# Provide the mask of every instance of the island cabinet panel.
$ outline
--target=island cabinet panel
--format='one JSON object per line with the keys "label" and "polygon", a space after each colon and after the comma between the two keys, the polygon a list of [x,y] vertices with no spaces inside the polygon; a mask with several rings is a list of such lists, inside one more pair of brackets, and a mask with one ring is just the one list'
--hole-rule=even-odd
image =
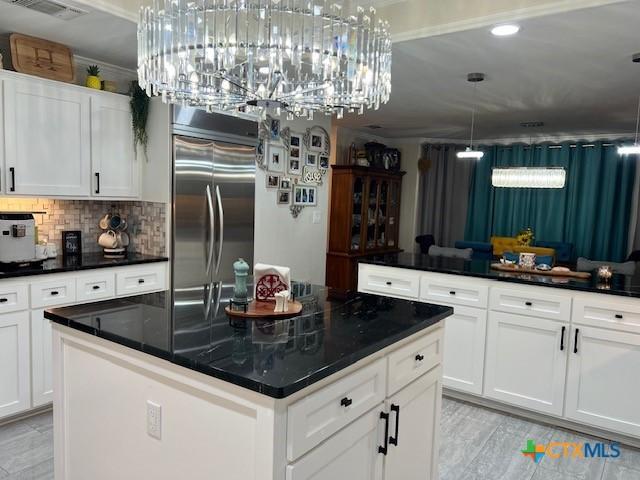
{"label": "island cabinet panel", "polygon": [[0,314],[0,417],[11,415],[29,408],[30,402],[30,361],[29,354],[30,350],[29,331],[29,311]]}
{"label": "island cabinet panel", "polygon": [[569,326],[555,321],[490,311],[489,316],[487,337],[484,393],[487,397],[552,415],[562,415],[567,358]]}
{"label": "island cabinet panel", "polygon": [[483,309],[455,306],[453,315],[445,319],[443,371],[443,386],[478,395],[482,395],[484,372],[486,331],[487,321],[487,312]]}
{"label": "island cabinet panel", "polygon": [[387,267],[382,267],[360,264],[358,276],[358,291],[363,292],[383,295],[391,297],[410,299],[418,299],[420,288],[420,273],[408,270],[398,269]]}
{"label": "island cabinet panel", "polygon": [[591,327],[575,326],[572,331],[567,382],[566,417],[579,422],[637,437],[640,436],[640,409],[638,403],[640,396],[640,383],[637,379],[640,368],[640,335],[625,332],[600,329]]}
{"label": "island cabinet panel", "polygon": [[363,416],[293,464],[287,467],[286,480],[383,480],[383,455],[378,449],[384,445],[384,430],[381,415],[384,406],[381,404]]}
{"label": "island cabinet panel", "polygon": [[287,457],[289,461],[293,461],[384,400],[386,384],[386,363],[383,358],[370,365],[347,376],[320,390],[311,394],[288,407],[287,441]]}
{"label": "island cabinet panel", "polygon": [[390,416],[390,431],[388,453],[385,457],[384,474],[385,480],[438,480],[437,466],[438,459],[441,402],[442,398],[442,369],[438,366],[388,399],[385,403]]}
{"label": "island cabinet panel", "polygon": [[634,333],[640,333],[640,300],[634,299],[609,299],[593,298],[593,295],[580,295],[575,298],[573,305],[573,323]]}
{"label": "island cabinet panel", "polygon": [[467,279],[463,277],[450,275],[444,275],[436,273],[430,273],[422,276],[420,283],[420,300],[422,301],[449,305],[449,304],[473,307],[478,308],[487,308],[489,287],[484,281],[471,278]]}
{"label": "island cabinet panel", "polygon": [[552,319],[562,321],[569,321],[571,317],[572,296],[568,294],[556,294],[544,289],[533,287],[520,288],[514,287],[492,287],[490,295],[490,309],[498,311],[537,317],[544,319]]}
{"label": "island cabinet panel", "polygon": [[50,321],[44,318],[44,309],[40,309],[31,311],[31,366],[32,370],[31,381],[32,401],[33,407],[41,406],[52,402],[53,398],[52,355],[52,327]]}

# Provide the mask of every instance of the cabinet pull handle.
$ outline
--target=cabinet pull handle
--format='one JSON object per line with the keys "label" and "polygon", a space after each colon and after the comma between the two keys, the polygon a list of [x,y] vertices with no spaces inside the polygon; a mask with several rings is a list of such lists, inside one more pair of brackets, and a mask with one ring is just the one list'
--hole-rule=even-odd
{"label": "cabinet pull handle", "polygon": [[617,319],[623,319],[623,315],[621,314],[616,314],[615,317]]}
{"label": "cabinet pull handle", "polygon": [[0,298],[0,303],[5,303],[9,300],[7,298]]}
{"label": "cabinet pull handle", "polygon": [[98,285],[93,285],[92,288],[93,290],[97,290],[101,287]]}
{"label": "cabinet pull handle", "polygon": [[562,326],[561,335],[560,350],[563,351],[564,349],[564,340],[565,336],[566,326]]}
{"label": "cabinet pull handle", "polygon": [[98,194],[100,193],[100,173],[98,172],[95,173],[96,181],[96,188],[95,193]]}
{"label": "cabinet pull handle", "polygon": [[349,407],[353,402],[353,400],[347,397],[345,397],[340,401],[341,406],[345,407]]}
{"label": "cabinet pull handle", "polygon": [[450,295],[454,295],[455,296],[456,295],[456,291],[450,291],[449,293]]}
{"label": "cabinet pull handle", "polygon": [[400,407],[401,406],[392,404],[390,408],[392,412],[395,412],[396,414],[395,432],[395,436],[389,438],[389,442],[391,445],[398,446],[399,428],[400,411]]}
{"label": "cabinet pull handle", "polygon": [[11,179],[11,184],[10,191],[13,192],[15,191],[15,169],[14,167],[10,167]]}
{"label": "cabinet pull handle", "polygon": [[385,421],[384,440],[384,446],[379,446],[378,449],[378,453],[381,453],[386,456],[388,451],[389,433],[389,414],[384,412],[381,412],[379,417]]}
{"label": "cabinet pull handle", "polygon": [[57,291],[51,291],[50,294],[51,296],[55,296],[59,295],[59,292]]}
{"label": "cabinet pull handle", "polygon": [[415,360],[419,362],[422,362],[424,360],[424,356],[420,354],[418,354],[415,356]]}
{"label": "cabinet pull handle", "polygon": [[392,286],[392,282],[391,281],[387,281],[386,284],[388,286]]}
{"label": "cabinet pull handle", "polygon": [[145,283],[145,280],[141,278],[139,280],[138,278],[138,283],[141,284]]}
{"label": "cabinet pull handle", "polygon": [[577,354],[578,352],[578,340],[579,330],[577,327],[575,331],[574,344],[574,354]]}
{"label": "cabinet pull handle", "polygon": [[525,305],[529,307],[531,307],[533,305],[532,302],[528,301],[524,303],[526,304]]}

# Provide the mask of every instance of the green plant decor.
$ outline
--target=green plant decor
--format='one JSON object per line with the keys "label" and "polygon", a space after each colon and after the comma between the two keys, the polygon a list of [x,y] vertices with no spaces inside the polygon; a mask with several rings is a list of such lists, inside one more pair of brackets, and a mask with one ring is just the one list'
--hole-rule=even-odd
{"label": "green plant decor", "polygon": [[134,136],[134,150],[137,156],[137,149],[138,145],[142,145],[145,158],[148,162],[147,152],[148,136],[146,128],[149,110],[149,105],[150,99],[144,90],[139,87],[138,82],[134,81],[131,85],[129,92],[130,98],[130,106],[132,117],[132,125]]}
{"label": "green plant decor", "polygon": [[89,76],[99,76],[100,72],[98,65],[91,65],[87,68],[87,72]]}

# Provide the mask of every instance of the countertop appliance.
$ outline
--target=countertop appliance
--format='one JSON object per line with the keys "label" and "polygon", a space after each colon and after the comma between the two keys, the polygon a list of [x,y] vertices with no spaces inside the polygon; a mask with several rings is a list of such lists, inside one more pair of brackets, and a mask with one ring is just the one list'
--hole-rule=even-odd
{"label": "countertop appliance", "polygon": [[35,248],[35,220],[32,212],[0,212],[0,263],[14,265],[42,261],[36,259]]}
{"label": "countertop appliance", "polygon": [[188,310],[193,317],[202,320],[202,311],[207,316],[215,315],[220,305],[223,281],[233,282],[233,261],[242,257],[252,266],[254,250],[254,218],[256,155],[258,136],[258,122],[226,115],[209,113],[203,110],[189,107],[172,106],[173,160],[172,263],[173,306],[188,306],[193,308],[174,308],[174,317]]}

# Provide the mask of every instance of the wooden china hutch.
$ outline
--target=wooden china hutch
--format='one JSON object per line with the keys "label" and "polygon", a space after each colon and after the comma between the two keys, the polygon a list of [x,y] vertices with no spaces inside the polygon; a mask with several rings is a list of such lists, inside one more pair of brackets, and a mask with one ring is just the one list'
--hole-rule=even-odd
{"label": "wooden china hutch", "polygon": [[399,220],[402,178],[405,172],[395,172],[366,167],[334,165],[332,169],[332,176],[329,244],[326,269],[326,285],[343,290],[357,290],[357,267],[359,259],[369,256],[398,252]]}

